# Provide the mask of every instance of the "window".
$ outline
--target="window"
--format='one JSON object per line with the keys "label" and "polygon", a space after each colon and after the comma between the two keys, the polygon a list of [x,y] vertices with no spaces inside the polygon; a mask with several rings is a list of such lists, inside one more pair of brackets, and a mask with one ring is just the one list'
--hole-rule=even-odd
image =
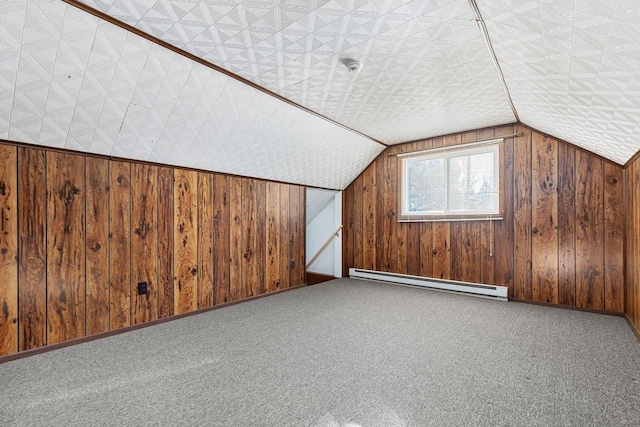
{"label": "window", "polygon": [[449,147],[399,155],[401,162],[400,172],[401,192],[399,221],[424,220],[489,219],[501,219],[501,183],[502,139],[467,146]]}

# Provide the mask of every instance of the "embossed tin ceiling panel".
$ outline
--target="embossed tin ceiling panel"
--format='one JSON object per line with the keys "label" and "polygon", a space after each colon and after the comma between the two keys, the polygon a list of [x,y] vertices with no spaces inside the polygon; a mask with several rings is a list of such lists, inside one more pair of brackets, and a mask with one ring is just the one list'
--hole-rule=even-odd
{"label": "embossed tin ceiling panel", "polygon": [[481,0],[478,4],[489,31],[494,48],[521,120],[530,126],[580,146],[617,162],[623,164],[640,149],[640,74],[640,1],[631,0]]}
{"label": "embossed tin ceiling panel", "polygon": [[249,176],[337,189],[345,188],[383,149],[381,145],[184,57],[58,0],[4,0],[0,5],[0,117],[0,138],[23,142]]}
{"label": "embossed tin ceiling panel", "polygon": [[[81,0],[86,4],[145,32],[247,79],[280,95],[351,128],[389,144],[511,122],[515,120],[467,0],[346,0],[318,1],[122,0]],[[360,74],[349,74],[341,60],[350,57],[364,63]]]}

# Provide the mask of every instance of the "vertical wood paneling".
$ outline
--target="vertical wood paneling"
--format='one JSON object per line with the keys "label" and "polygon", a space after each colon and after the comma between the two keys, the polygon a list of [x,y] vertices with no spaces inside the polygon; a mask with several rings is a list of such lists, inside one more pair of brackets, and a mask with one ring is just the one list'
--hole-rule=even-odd
{"label": "vertical wood paneling", "polygon": [[229,202],[229,179],[226,175],[214,174],[213,215],[213,230],[214,234],[213,247],[214,285],[215,304],[220,304],[228,302],[230,297],[230,284],[229,280],[230,274],[230,238],[231,220]]}
{"label": "vertical wood paneling", "polygon": [[376,270],[376,172],[375,163],[370,167],[366,168],[362,175],[363,179],[363,204],[362,208],[363,222],[363,268],[371,270]]}
{"label": "vertical wood paneling", "polygon": [[[268,292],[304,284],[305,187],[210,173],[54,151],[0,144],[0,356],[120,328]],[[138,295],[138,282],[147,282],[148,294]]]}
{"label": "vertical wood paneling", "polygon": [[86,242],[85,246],[86,260],[86,335],[109,331],[109,202],[109,161],[105,159],[86,157]]}
{"label": "vertical wood paneling", "polygon": [[301,186],[299,188],[298,211],[298,226],[299,232],[296,238],[294,247],[296,248],[295,256],[297,257],[297,264],[299,267],[297,270],[297,285],[302,285],[306,283],[305,275],[306,271],[306,247],[305,243],[306,239],[306,217],[305,213],[306,209],[306,188]]}
{"label": "vertical wood paneling", "polygon": [[603,243],[604,239],[603,208],[603,161],[579,150],[576,154],[576,306],[597,309],[604,309],[604,264]]}
{"label": "vertical wood paneling", "polygon": [[531,224],[532,216],[531,181],[531,146],[532,134],[529,129],[518,126],[517,130],[525,135],[516,138],[514,150],[514,266],[514,297],[521,299],[532,299],[532,256],[531,251],[532,247],[531,236],[532,229]]}
{"label": "vertical wood paneling", "polygon": [[47,314],[46,255],[47,251],[46,232],[47,228],[46,201],[46,175],[45,152],[40,150],[18,147],[18,170],[19,254],[19,351],[45,346],[47,342]]}
{"label": "vertical wood paneling", "polygon": [[230,230],[229,234],[230,238],[230,279],[229,301],[235,301],[242,298],[242,272],[244,248],[243,247],[243,231],[245,227],[243,225],[242,201],[243,197],[242,190],[242,179],[237,177],[229,177],[229,188]]}
{"label": "vertical wood paneling", "polygon": [[178,314],[192,311],[197,308],[197,294],[198,276],[197,261],[198,257],[197,238],[198,233],[197,226],[197,172],[180,169],[174,169],[174,176],[174,265],[176,277],[174,291],[174,313]]}
{"label": "vertical wood paneling", "polygon": [[17,151],[16,147],[0,145],[0,356],[11,354],[18,351],[18,227]]}
{"label": "vertical wood paneling", "polygon": [[84,336],[85,330],[85,164],[83,156],[53,152],[48,152],[46,156],[47,164],[47,222],[49,226],[47,236],[47,343],[52,344]]}
{"label": "vertical wood paneling", "polygon": [[433,224],[429,222],[424,222],[416,225],[417,227],[415,232],[416,236],[419,241],[419,267],[420,267],[418,275],[426,277],[433,277],[433,266],[434,262],[433,245]]}
{"label": "vertical wood paneling", "polygon": [[479,283],[481,279],[480,232],[480,221],[467,221],[462,223],[462,231],[463,235],[462,240],[462,280],[465,281],[475,283]]}
{"label": "vertical wood paneling", "polygon": [[533,288],[533,299],[537,301],[558,303],[558,247],[557,224],[558,199],[557,174],[557,141],[546,137],[538,133],[534,133],[532,143],[533,156],[532,171],[532,257],[535,261],[532,266]]}
{"label": "vertical wood paneling", "polygon": [[364,226],[365,228],[363,211],[364,203],[364,194],[365,190],[364,181],[364,177],[360,174],[353,183],[355,190],[354,195],[353,206],[354,214],[353,219],[354,241],[354,252],[353,256],[355,265],[362,266],[363,269],[365,264],[364,255]]}
{"label": "vertical wood paneling", "polygon": [[[257,295],[262,295],[267,291],[266,276],[266,247],[267,243],[266,236],[266,229],[267,225],[266,214],[266,182],[261,180],[255,180],[256,198],[256,245],[254,254],[256,267],[256,291]],[[304,208],[302,208],[302,216],[304,216]],[[304,222],[301,229],[304,231]],[[301,263],[301,268],[304,269],[303,263]],[[304,279],[300,282],[303,283]],[[301,194],[305,192],[303,190]]]}
{"label": "vertical wood paneling", "polygon": [[[158,270],[158,241],[157,226],[158,206],[157,181],[158,183],[157,167],[148,165],[133,163],[131,169],[132,196],[131,201],[131,308],[131,323],[136,324],[156,319],[158,314],[157,306],[158,296],[157,274]],[[139,295],[137,290],[138,282],[147,282],[148,294]]]}
{"label": "vertical wood paneling", "polygon": [[267,182],[266,185],[266,249],[266,292],[272,292],[278,290],[280,286],[280,243],[279,239],[280,229],[280,198],[279,183]]}
{"label": "vertical wood paneling", "polygon": [[110,167],[110,255],[109,259],[110,271],[110,329],[113,330],[130,325],[130,316],[131,308],[130,303],[131,261],[131,163],[112,161]]}
{"label": "vertical wood paneling", "polygon": [[158,229],[158,317],[162,318],[174,315],[174,229],[173,222],[174,216],[173,199],[173,168],[165,167],[158,167],[158,217],[157,217]]}
{"label": "vertical wood paneling", "polygon": [[213,244],[214,237],[213,222],[214,210],[213,199],[213,174],[209,173],[199,172],[198,175],[198,271],[197,304],[198,308],[203,308],[212,307],[214,300],[214,277]]}
{"label": "vertical wood paneling", "polygon": [[559,143],[558,152],[558,171],[559,175],[558,192],[558,300],[559,304],[575,305],[575,280],[576,276],[575,229],[575,148],[564,143]]}
{"label": "vertical wood paneling", "polygon": [[443,279],[451,279],[451,273],[450,242],[450,230],[449,223],[440,222],[432,223],[433,231],[433,247],[432,251],[433,255],[433,277]]}
{"label": "vertical wood paneling", "polygon": [[625,245],[626,249],[625,256],[626,277],[625,278],[625,313],[630,321],[635,327],[636,331],[640,331],[640,276],[638,271],[640,263],[640,254],[639,250],[640,242],[640,161],[635,159],[624,172],[626,205],[625,226]]}
{"label": "vertical wood paneling", "polygon": [[243,247],[242,260],[242,281],[241,298],[257,295],[257,275],[255,250],[257,243],[256,235],[257,225],[256,221],[257,211],[257,199],[254,179],[242,179],[242,218],[243,230],[242,243]]}
{"label": "vertical wood paneling", "polygon": [[450,275],[449,279],[454,280],[462,281],[463,279],[463,222],[455,222],[445,223],[449,230],[449,239],[450,247],[449,245],[450,263]]}
{"label": "vertical wood paneling", "polygon": [[[504,161],[504,168],[502,172],[503,178],[503,199],[504,207],[503,220],[493,222],[494,232],[494,268],[495,284],[501,286],[505,286],[509,288],[509,296],[513,298],[513,280],[514,258],[513,242],[514,242],[513,210],[514,204],[514,178],[513,174],[514,168],[514,137],[504,139],[503,151]],[[510,126],[496,130],[495,136],[510,135],[514,133],[516,127]]]}
{"label": "vertical wood paneling", "polygon": [[624,225],[623,182],[622,171],[619,167],[605,162],[604,167],[604,215],[605,237],[604,248],[605,288],[604,309],[619,312],[624,312],[624,259],[623,252],[618,249],[623,246],[624,236]]}
{"label": "vertical wood paneling", "polygon": [[[621,238],[623,190],[616,186],[621,179],[622,168],[564,142],[547,137],[524,126],[507,125],[492,129],[464,133],[393,146],[386,149],[360,177],[367,177],[375,171],[376,188],[374,213],[375,232],[357,229],[373,226],[357,219],[347,234],[364,236],[362,245],[358,239],[344,238],[345,250],[353,267],[370,268],[368,255],[364,255],[361,261],[353,254],[367,244],[369,234],[375,235],[375,270],[394,272],[469,281],[507,286],[512,298],[576,305],[576,271],[582,271],[584,285],[577,291],[579,298],[594,299],[589,293],[600,292],[605,305],[590,305],[619,312],[622,302],[622,261],[623,243]],[[450,146],[493,137],[508,136],[520,131],[521,136],[505,138],[503,148],[502,190],[504,197],[503,219],[495,221],[466,221],[407,223],[396,223],[398,183],[396,154],[440,146]],[[590,174],[586,186],[600,196],[591,196],[579,203],[577,199],[575,154],[584,155],[584,162],[599,164],[600,170]],[[359,179],[343,191],[345,222],[349,226],[351,207],[360,205],[361,196],[367,219],[366,186]],[[598,210],[600,229],[593,236],[591,223],[585,238],[576,247],[575,223],[580,216],[575,209],[582,205],[591,215]],[[587,272],[585,259],[577,267],[575,258],[588,254],[592,258],[600,258],[599,266]],[[596,279],[595,283],[590,282],[592,274]]]}
{"label": "vertical wood paneling", "polygon": [[280,258],[280,288],[283,289],[289,288],[291,284],[289,279],[290,273],[290,260],[289,256],[290,240],[290,207],[289,186],[284,184],[280,184],[280,239],[279,243],[281,255]]}
{"label": "vertical wood paneling", "polygon": [[304,271],[305,267],[298,255],[305,249],[301,241],[304,231],[304,209],[301,204],[301,201],[304,200],[303,187],[293,186],[289,186],[290,216],[290,231],[289,258],[293,263],[289,272],[289,286],[296,286],[304,283]]}
{"label": "vertical wood paneling", "polygon": [[[486,284],[493,284],[494,280],[494,261],[493,254],[494,230],[491,221],[483,221],[478,223],[478,238],[477,245],[479,249],[478,254],[480,259],[479,262],[479,269],[480,273],[479,282]],[[476,140],[486,140],[495,137],[495,129],[490,129],[478,131],[476,135]]]}
{"label": "vertical wood paneling", "polygon": [[495,284],[495,267],[494,263],[495,237],[494,223],[491,221],[482,221],[480,224],[480,238],[479,245],[480,243],[481,271],[481,275],[480,282],[486,284]]}

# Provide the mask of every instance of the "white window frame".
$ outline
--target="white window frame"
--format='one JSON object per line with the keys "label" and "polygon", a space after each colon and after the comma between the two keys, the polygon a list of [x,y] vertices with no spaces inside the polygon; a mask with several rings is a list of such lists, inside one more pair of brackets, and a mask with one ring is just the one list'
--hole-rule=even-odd
{"label": "white window frame", "polygon": [[[439,148],[410,153],[402,153],[398,155],[400,161],[399,170],[399,193],[398,222],[419,221],[445,221],[468,220],[502,220],[502,213],[503,179],[502,175],[503,163],[503,138],[493,140],[448,147]],[[494,199],[493,209],[486,211],[463,211],[450,209],[449,173],[450,169],[449,162],[451,158],[485,153],[493,150],[494,158],[494,181],[498,186],[497,195]],[[408,169],[406,165],[410,162],[430,160],[433,159],[444,159],[445,185],[445,211],[437,211],[410,212],[408,208]]]}

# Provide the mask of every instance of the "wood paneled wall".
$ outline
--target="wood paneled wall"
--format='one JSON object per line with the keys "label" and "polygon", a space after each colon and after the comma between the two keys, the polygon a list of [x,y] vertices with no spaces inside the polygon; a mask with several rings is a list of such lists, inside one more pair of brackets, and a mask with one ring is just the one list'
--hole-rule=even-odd
{"label": "wood paneled wall", "polygon": [[[0,143],[0,356],[128,326],[304,284],[304,232],[305,194],[304,187],[192,170],[121,161]],[[148,282],[148,295],[138,295],[137,283]]]}
{"label": "wood paneled wall", "polygon": [[[617,312],[624,311],[623,248],[623,172],[621,167],[562,141],[556,140],[523,126],[512,125],[448,136],[389,147],[344,191],[343,271],[347,272],[349,267],[506,286],[512,298]],[[398,165],[397,153],[460,144],[523,132],[521,137],[504,139],[504,182],[505,208],[503,220],[492,222],[484,221],[397,223]]]}
{"label": "wood paneled wall", "polygon": [[626,249],[625,253],[626,259],[625,265],[626,273],[626,285],[625,312],[629,320],[635,328],[636,332],[640,339],[640,159],[636,159],[625,169],[626,223]]}

